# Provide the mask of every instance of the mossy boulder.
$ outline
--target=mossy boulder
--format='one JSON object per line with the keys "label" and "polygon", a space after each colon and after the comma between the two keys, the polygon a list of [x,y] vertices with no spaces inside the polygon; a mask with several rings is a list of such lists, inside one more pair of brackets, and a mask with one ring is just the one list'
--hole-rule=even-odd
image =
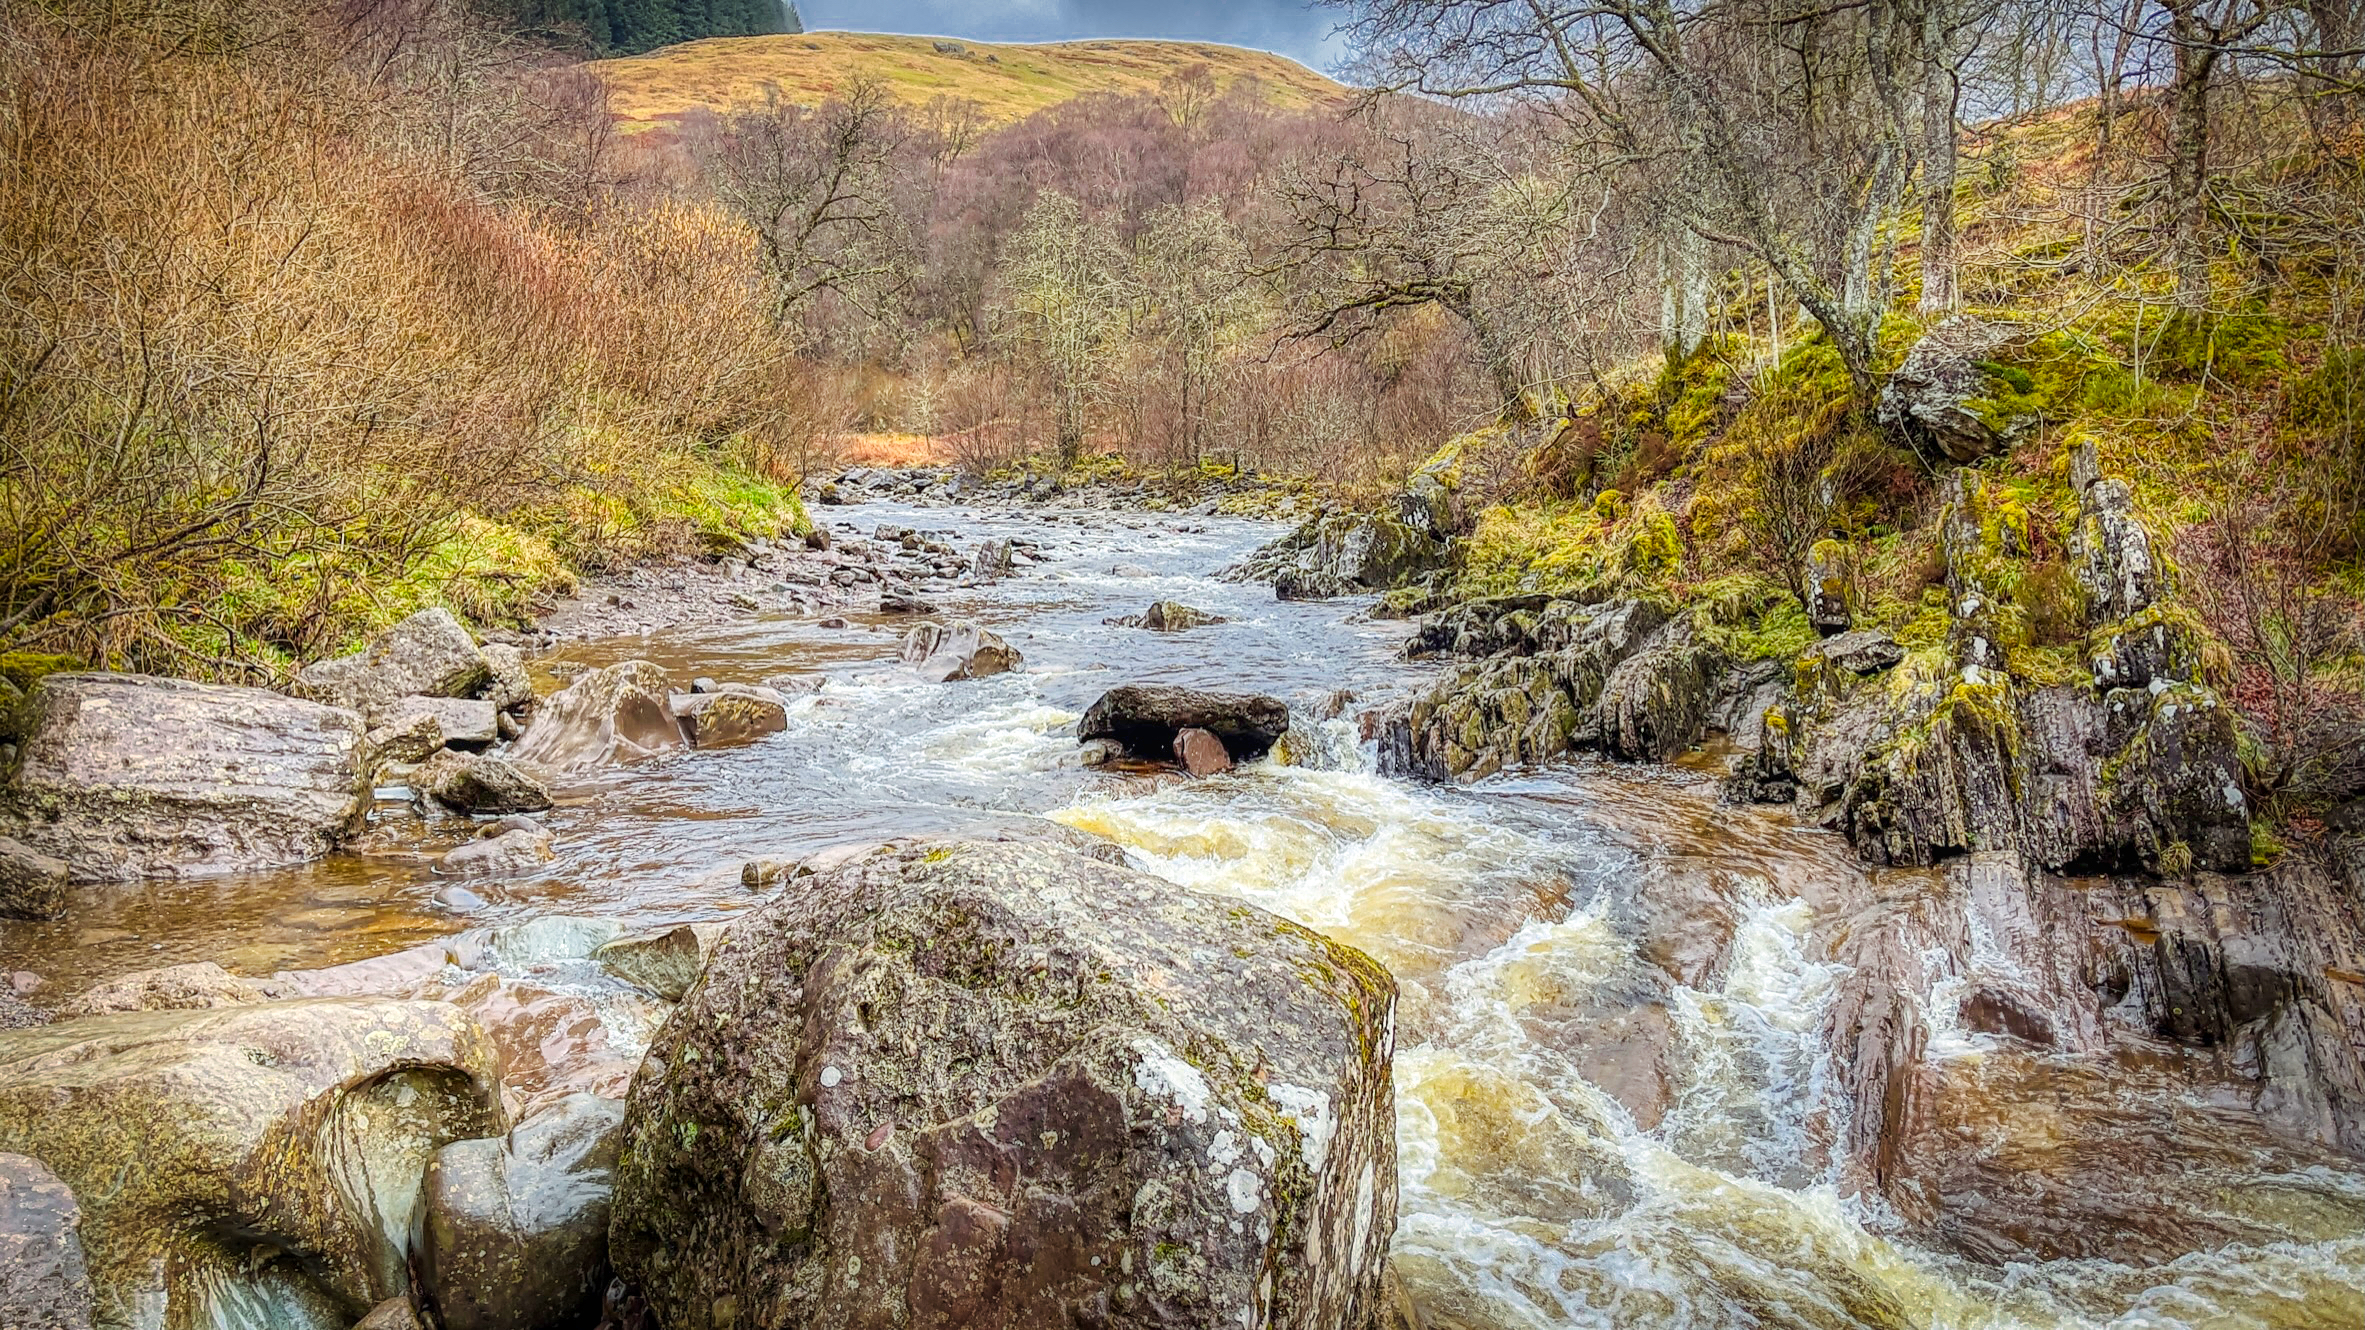
{"label": "mossy boulder", "polygon": [[1309,1330],[1368,1324],[1378,1309],[1395,1208],[1395,1143],[1390,1072],[1395,984],[1369,957],[1251,907],[1045,846],[954,841],[878,848],[813,876],[733,927],[655,1042],[631,1092],[609,1241],[614,1263],[671,1330],[786,1330],[859,1305],[896,1324],[992,1327],[1250,1325]]}
{"label": "mossy boulder", "polygon": [[2015,406],[2017,384],[1991,358],[2014,337],[2011,329],[1961,314],[1936,326],[1915,343],[1883,388],[1876,405],[1875,420],[1883,427],[1906,438],[1925,453],[1960,464],[1972,462],[2004,449],[2034,428],[2038,417]]}

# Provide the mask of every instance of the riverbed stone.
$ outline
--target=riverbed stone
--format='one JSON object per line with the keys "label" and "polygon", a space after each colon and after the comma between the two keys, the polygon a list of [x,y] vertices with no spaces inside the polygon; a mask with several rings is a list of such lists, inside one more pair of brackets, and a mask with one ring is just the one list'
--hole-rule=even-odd
{"label": "riverbed stone", "polygon": [[243,1005],[302,996],[296,986],[274,979],[251,979],[234,975],[213,961],[186,963],[114,976],[90,987],[62,1005],[56,1014],[61,1018],[141,1011],[196,1010]]}
{"label": "riverbed stone", "polygon": [[[601,945],[592,956],[608,973],[668,1001],[679,1001],[696,980],[723,931],[721,924],[697,923],[627,935]],[[768,873],[758,869],[751,882],[744,871],[742,880],[751,886],[772,885],[785,878],[785,871],[775,870]],[[749,869],[769,861],[749,861]]]}
{"label": "riverbed stone", "polygon": [[857,1305],[897,1324],[1020,1328],[1086,1322],[1111,1327],[1254,1325],[1300,1330],[1363,1325],[1376,1314],[1396,1203],[1391,1058],[1394,982],[1362,954],[1241,903],[1034,844],[937,842],[878,850],[806,880],[737,923],[656,1041],[633,1086],[617,1180],[610,1254],[670,1330],[784,1329]]}
{"label": "riverbed stone", "polygon": [[624,1115],[620,1103],[580,1092],[566,1096],[524,1119],[503,1137],[456,1141],[439,1150],[425,1173],[420,1278],[445,1330],[540,1330],[592,1323],[608,1280],[607,1240],[613,1167]]}
{"label": "riverbed stone", "polygon": [[1190,775],[1202,777],[1219,774],[1230,769],[1233,763],[1223,741],[1210,731],[1194,727],[1186,727],[1177,731],[1173,746],[1174,758]]}
{"label": "riverbed stone", "polygon": [[0,836],[0,918],[46,920],[61,917],[65,910],[69,873],[65,862],[34,850],[14,840]]}
{"label": "riverbed stone", "polygon": [[414,695],[393,700],[372,714],[373,726],[398,729],[423,713],[435,719],[443,745],[477,751],[489,747],[498,739],[497,709],[491,701]]}
{"label": "riverbed stone", "polygon": [[687,739],[670,706],[671,688],[664,669],[645,661],[634,661],[585,672],[565,688],[542,702],[530,728],[507,752],[510,759],[553,773],[577,772],[612,763],[633,761],[683,747]]}
{"label": "riverbed stone", "polygon": [[373,727],[367,734],[367,747],[378,763],[413,764],[421,762],[444,748],[445,742],[441,723],[437,715],[430,711],[418,711],[406,714],[393,721]]}
{"label": "riverbed stone", "polygon": [[710,749],[743,746],[787,729],[787,699],[771,688],[735,683],[719,685],[710,692],[676,695],[672,701],[673,710],[695,748]]}
{"label": "riverbed stone", "polygon": [[518,709],[532,702],[536,696],[523,651],[517,646],[489,642],[480,649],[487,668],[487,678],[479,692],[480,697],[504,712]]}
{"label": "riverbed stone", "polygon": [[25,705],[30,720],[13,777],[0,795],[12,836],[40,853],[64,861],[77,881],[123,880],[154,876],[200,876],[303,862],[326,854],[356,829],[368,796],[366,729],[357,713],[257,689],[126,674],[60,673],[45,676]]}
{"label": "riverbed stone", "polygon": [[1163,600],[1152,603],[1142,614],[1125,616],[1106,621],[1112,626],[1140,628],[1160,632],[1176,632],[1227,622],[1223,616],[1196,609],[1177,601]]}
{"label": "riverbed stone", "polygon": [[1007,540],[990,539],[980,543],[971,563],[971,576],[980,581],[992,581],[1011,575],[1014,569],[1012,546]]}
{"label": "riverbed stone", "polygon": [[372,637],[361,651],[304,667],[296,676],[295,692],[317,701],[361,712],[375,719],[380,711],[400,699],[415,695],[456,698],[471,696],[489,680],[492,672],[472,636],[449,610],[438,607],[418,612]]}
{"label": "riverbed stone", "polygon": [[214,1324],[212,1308],[244,1303],[266,1324],[291,1330],[345,1330],[361,1312],[408,1287],[406,1251],[426,1162],[447,1141],[496,1134],[501,1128],[493,1048],[472,1020],[450,1003],[374,1000],[299,1000],[205,1010],[102,1015],[0,1034],[0,1149],[34,1156],[72,1188],[86,1215],[83,1235],[99,1325]]}
{"label": "riverbed stone", "polygon": [[1012,671],[1023,665],[1023,655],[1001,637],[972,620],[961,619],[943,623],[933,622],[918,624],[905,635],[899,647],[899,658],[924,678],[936,682],[977,679]]}
{"label": "riverbed stone", "polygon": [[22,1154],[0,1153],[0,1325],[13,1330],[92,1330],[92,1296],[81,1239],[81,1209],[72,1189],[36,1159]]}
{"label": "riverbed stone", "polygon": [[511,877],[537,871],[555,858],[553,836],[547,829],[531,825],[523,827],[493,827],[497,834],[484,836],[448,851],[441,861],[441,868],[447,874],[466,877]]}
{"label": "riverbed stone", "polygon": [[550,792],[538,777],[519,763],[500,757],[446,749],[433,755],[413,771],[409,778],[411,790],[455,811],[476,814],[517,814],[543,811],[553,806]]}
{"label": "riverbed stone", "polygon": [[1263,756],[1289,728],[1288,704],[1269,695],[1208,691],[1169,685],[1122,685],[1105,692],[1087,711],[1078,724],[1079,741],[1112,740],[1136,758],[1154,761],[1171,760],[1179,731],[1193,728],[1207,731],[1220,740],[1233,761],[1248,761]]}

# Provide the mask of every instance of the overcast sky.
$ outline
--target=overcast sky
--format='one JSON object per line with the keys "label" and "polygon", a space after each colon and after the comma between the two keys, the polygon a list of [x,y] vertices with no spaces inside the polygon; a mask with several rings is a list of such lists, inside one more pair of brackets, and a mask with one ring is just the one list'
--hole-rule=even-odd
{"label": "overcast sky", "polygon": [[984,0],[797,0],[806,28],[894,32],[963,37],[988,41],[1042,41],[1098,37],[1174,38],[1218,42],[1276,51],[1325,70],[1340,54],[1326,35],[1342,15],[1336,9],[1317,9],[1297,0]]}

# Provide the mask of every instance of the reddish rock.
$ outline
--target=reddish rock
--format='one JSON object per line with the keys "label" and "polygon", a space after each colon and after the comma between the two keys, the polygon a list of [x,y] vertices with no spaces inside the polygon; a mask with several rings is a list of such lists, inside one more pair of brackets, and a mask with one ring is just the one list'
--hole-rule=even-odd
{"label": "reddish rock", "polygon": [[1195,777],[1219,774],[1231,768],[1232,760],[1222,740],[1206,729],[1188,727],[1178,731],[1173,743],[1174,758]]}

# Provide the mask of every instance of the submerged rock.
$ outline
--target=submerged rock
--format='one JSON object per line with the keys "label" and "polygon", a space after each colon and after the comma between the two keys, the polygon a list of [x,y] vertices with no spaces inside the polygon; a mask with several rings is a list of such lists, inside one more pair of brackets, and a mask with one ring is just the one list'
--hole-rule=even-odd
{"label": "submerged rock", "polygon": [[302,996],[293,985],[273,979],[254,980],[232,975],[215,962],[194,962],[119,975],[95,985],[62,1005],[57,1013],[60,1018],[140,1011],[195,1010],[235,1006]]}
{"label": "submerged rock", "polygon": [[[601,945],[592,955],[607,972],[668,1001],[679,1001],[696,979],[723,932],[720,924],[684,924],[665,929],[620,937]],[[767,878],[760,870],[749,885],[761,885]]]}
{"label": "submerged rock", "polygon": [[623,1117],[622,1105],[588,1094],[573,1094],[526,1118],[503,1137],[458,1141],[439,1149],[425,1174],[420,1277],[444,1330],[530,1330],[592,1323],[608,1279],[607,1242],[612,1174]]}
{"label": "submerged rock", "polygon": [[314,700],[361,712],[376,720],[380,711],[409,696],[460,698],[471,696],[491,679],[491,670],[473,638],[448,609],[436,608],[419,612],[379,633],[359,652],[307,666],[296,675],[295,692]]}
{"label": "submerged rock", "polygon": [[0,1153],[0,1325],[13,1330],[91,1330],[93,1301],[81,1239],[81,1209],[71,1189],[39,1161],[26,1155]]}
{"label": "submerged rock", "polygon": [[1233,762],[1249,761],[1264,755],[1289,728],[1287,703],[1267,695],[1204,691],[1166,685],[1125,685],[1109,690],[1091,705],[1077,726],[1080,741],[1112,740],[1134,758],[1163,762],[1175,756],[1177,735],[1185,729],[1204,730],[1219,740]]}
{"label": "submerged rock", "polygon": [[326,854],[356,828],[368,795],[366,732],[358,714],[262,690],[124,674],[60,673],[46,676],[25,704],[28,721],[13,780],[2,792],[18,841],[66,863],[75,881],[215,874],[303,862]]}
{"label": "submerged rock", "polygon": [[1086,1323],[1112,1327],[1253,1325],[1305,1330],[1364,1325],[1376,1314],[1396,1203],[1390,1069],[1394,983],[1368,957],[1250,907],[1037,845],[952,843],[882,849],[817,875],[737,924],[656,1042],[633,1086],[610,1235],[616,1267],[671,1330],[785,1330],[857,1305],[898,1324],[1027,1327]]}
{"label": "submerged rock", "polygon": [[407,1289],[407,1248],[426,1162],[443,1143],[499,1131],[494,1052],[477,1025],[450,1003],[306,999],[208,1010],[95,1016],[0,1034],[0,1149],[34,1156],[72,1187],[85,1212],[84,1242],[100,1325],[209,1325],[239,1306],[247,1321],[292,1330],[343,1330],[364,1310]]}
{"label": "submerged rock", "polygon": [[[538,870],[555,858],[552,833],[545,829],[528,823],[522,826],[497,824],[486,829],[489,834],[447,852],[440,863],[447,874],[469,877],[492,876],[503,877],[516,876]],[[525,819],[504,819],[506,823]]]}
{"label": "submerged rock", "polygon": [[671,710],[669,680],[664,670],[643,660],[588,671],[541,704],[531,726],[507,753],[510,759],[556,773],[579,771],[609,763],[633,761],[684,746],[687,737]]}

